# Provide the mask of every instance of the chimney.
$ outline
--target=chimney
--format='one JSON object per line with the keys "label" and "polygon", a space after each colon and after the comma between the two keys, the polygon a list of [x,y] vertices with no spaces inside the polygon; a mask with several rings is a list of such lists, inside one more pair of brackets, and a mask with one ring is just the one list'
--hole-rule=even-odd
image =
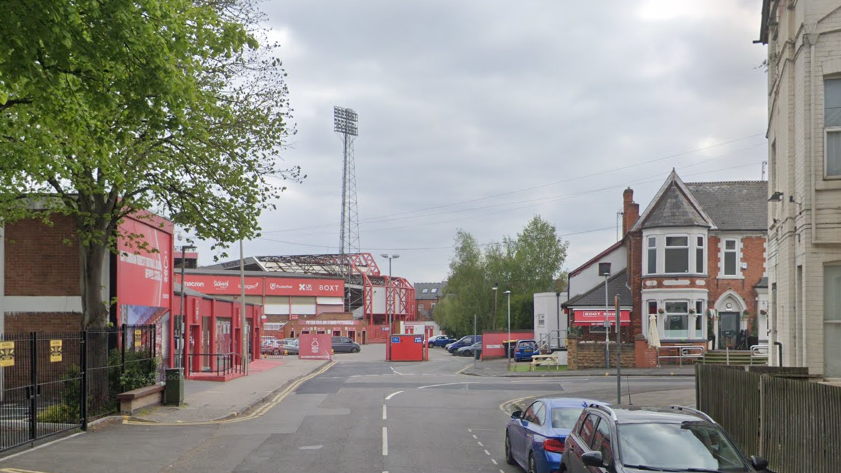
{"label": "chimney", "polygon": [[639,204],[633,202],[633,190],[629,187],[623,191],[623,227],[622,236],[626,235],[639,218]]}

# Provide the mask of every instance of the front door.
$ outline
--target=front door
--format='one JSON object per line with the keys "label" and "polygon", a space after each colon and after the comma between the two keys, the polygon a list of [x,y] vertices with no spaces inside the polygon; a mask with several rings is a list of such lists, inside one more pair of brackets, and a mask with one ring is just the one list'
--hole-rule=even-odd
{"label": "front door", "polygon": [[731,349],[735,349],[737,344],[737,337],[739,330],[739,326],[740,316],[739,312],[719,312],[719,319],[718,348],[723,349],[727,348]]}

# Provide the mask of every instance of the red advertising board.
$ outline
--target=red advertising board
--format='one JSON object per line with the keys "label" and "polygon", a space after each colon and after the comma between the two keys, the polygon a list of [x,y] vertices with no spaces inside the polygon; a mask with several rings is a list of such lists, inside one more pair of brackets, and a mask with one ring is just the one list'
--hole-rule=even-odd
{"label": "red advertising board", "polygon": [[162,308],[171,309],[172,287],[172,273],[173,223],[148,213],[139,218],[128,216],[118,228],[122,236],[116,244],[119,251],[116,264],[117,278],[117,300],[119,305],[125,305]]}
{"label": "red advertising board", "polygon": [[332,360],[332,334],[301,334],[299,338],[299,359],[316,360]]}
{"label": "red advertising board", "polygon": [[[604,325],[606,314],[604,308],[602,310],[574,310],[574,325],[579,326],[583,326]],[[630,310],[620,310],[620,325],[630,325]],[[615,310],[607,310],[607,316],[611,325],[615,325],[616,316],[615,314]]]}
{"label": "red advertising board", "polygon": [[[246,295],[287,296],[305,296],[344,297],[344,281],[335,279],[280,278],[245,277],[245,289]],[[241,277],[235,273],[230,275],[186,275],[184,286],[209,295],[235,295],[241,293]],[[176,281],[180,281],[180,274],[176,274]]]}

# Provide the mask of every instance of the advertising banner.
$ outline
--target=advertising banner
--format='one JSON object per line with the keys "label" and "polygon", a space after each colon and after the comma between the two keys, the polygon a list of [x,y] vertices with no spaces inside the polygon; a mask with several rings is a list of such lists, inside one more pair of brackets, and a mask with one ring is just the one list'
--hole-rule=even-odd
{"label": "advertising banner", "polygon": [[[597,326],[604,325],[606,314],[604,308],[602,310],[574,310],[574,325],[579,326]],[[620,325],[630,325],[630,310],[620,310]],[[611,325],[615,325],[615,310],[607,310],[607,316]]]}
{"label": "advertising banner", "polygon": [[299,338],[299,359],[318,360],[332,360],[332,334],[301,334]]}
{"label": "advertising banner", "polygon": [[[260,296],[264,295],[269,296],[309,296],[316,297],[321,296],[344,297],[344,281],[331,279],[279,278],[245,277],[245,295]],[[185,275],[185,286],[207,295],[237,295],[241,293],[241,277],[235,273],[231,275]],[[180,273],[175,273],[175,279],[180,282]]]}
{"label": "advertising banner", "polygon": [[172,285],[172,269],[173,227],[172,223],[151,214],[144,214],[143,219],[129,216],[121,223],[119,230],[122,235],[117,244],[119,252],[117,259],[117,303],[122,306],[127,305],[171,309]]}

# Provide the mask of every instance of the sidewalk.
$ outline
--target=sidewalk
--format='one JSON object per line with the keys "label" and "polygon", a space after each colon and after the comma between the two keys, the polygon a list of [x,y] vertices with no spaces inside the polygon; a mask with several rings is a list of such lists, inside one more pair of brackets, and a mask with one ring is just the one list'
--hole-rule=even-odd
{"label": "sidewalk", "polygon": [[[508,372],[507,367],[507,361],[504,357],[499,359],[480,360],[475,362],[475,369],[472,363],[460,372],[465,375],[498,377],[552,377],[586,376],[590,377],[599,376],[616,376],[616,368],[604,369],[562,370],[537,371],[533,372]],[[665,365],[658,368],[621,368],[621,376],[695,376],[695,369],[693,365],[686,366],[670,365]],[[517,366],[524,366],[529,364],[521,361]]]}
{"label": "sidewalk", "polygon": [[180,406],[157,406],[142,410],[131,417],[132,420],[159,423],[186,423],[209,422],[238,416],[244,414],[257,405],[269,401],[274,395],[293,382],[318,370],[330,362],[313,360],[300,360],[296,357],[288,357],[281,360],[262,359],[253,361],[249,367],[249,375],[224,382],[185,380],[185,402]]}

